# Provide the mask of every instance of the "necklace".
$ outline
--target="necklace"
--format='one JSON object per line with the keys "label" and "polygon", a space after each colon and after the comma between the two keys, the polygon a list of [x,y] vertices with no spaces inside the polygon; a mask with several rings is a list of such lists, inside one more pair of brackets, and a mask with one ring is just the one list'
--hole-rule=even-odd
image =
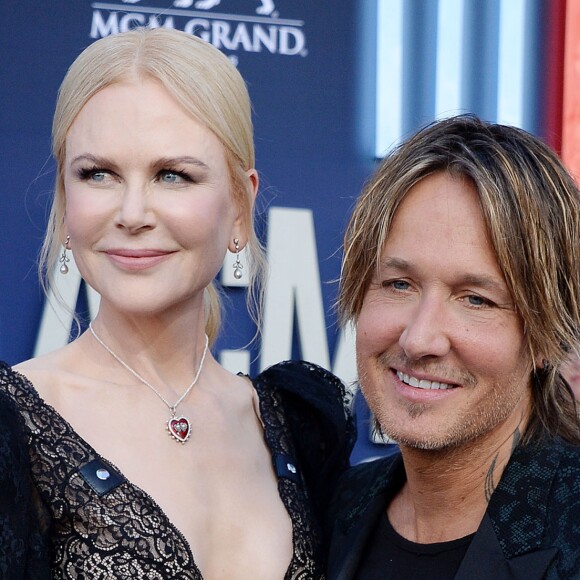
{"label": "necklace", "polygon": [[208,348],[208,338],[205,334],[205,345],[199,366],[192,382],[172,406],[155,387],[126,363],[97,335],[90,322],[89,330],[100,345],[128,371],[157,395],[169,409],[172,414],[166,423],[166,428],[170,436],[179,442],[183,444],[188,440],[191,433],[191,424],[188,418],[182,416],[176,416],[176,411],[178,406],[187,396],[193,388],[199,377],[203,367]]}

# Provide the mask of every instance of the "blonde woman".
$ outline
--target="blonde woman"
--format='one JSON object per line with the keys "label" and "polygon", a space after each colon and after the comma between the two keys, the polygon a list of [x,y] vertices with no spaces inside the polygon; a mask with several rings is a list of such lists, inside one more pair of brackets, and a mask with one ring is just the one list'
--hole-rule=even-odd
{"label": "blonde woman", "polygon": [[252,379],[232,374],[219,365],[209,350],[219,328],[219,299],[212,282],[229,248],[235,266],[238,251],[247,246],[253,261],[252,270],[259,278],[263,259],[251,222],[257,187],[249,97],[242,78],[223,53],[197,38],[178,31],[141,29],[102,39],[87,48],[74,62],[61,86],[53,126],[53,151],[58,166],[55,196],[43,253],[45,272],[52,272],[59,261],[64,276],[71,251],[84,280],[101,295],[100,308],[89,329],[63,349],[0,371],[0,387],[15,401],[27,429],[34,484],[43,505],[39,517],[49,522],[45,534],[54,578],[151,578],[262,579],[323,577],[323,541],[317,524],[329,486],[347,461],[351,430],[340,382],[322,369],[302,362],[279,365]]}

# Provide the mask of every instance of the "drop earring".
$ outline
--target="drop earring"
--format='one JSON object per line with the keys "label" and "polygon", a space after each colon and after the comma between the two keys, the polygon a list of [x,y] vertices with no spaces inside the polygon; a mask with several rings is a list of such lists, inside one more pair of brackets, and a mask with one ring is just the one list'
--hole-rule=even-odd
{"label": "drop earring", "polygon": [[233,263],[234,272],[233,274],[235,279],[240,280],[243,275],[242,271],[243,267],[242,263],[240,262],[239,247],[239,238],[234,238],[233,242],[235,247],[236,257],[234,264]]}
{"label": "drop earring", "polygon": [[67,252],[70,240],[70,236],[68,234],[60,257],[59,258],[59,262],[61,265],[59,270],[61,274],[65,275],[69,272],[69,268],[67,264],[70,260],[67,255]]}

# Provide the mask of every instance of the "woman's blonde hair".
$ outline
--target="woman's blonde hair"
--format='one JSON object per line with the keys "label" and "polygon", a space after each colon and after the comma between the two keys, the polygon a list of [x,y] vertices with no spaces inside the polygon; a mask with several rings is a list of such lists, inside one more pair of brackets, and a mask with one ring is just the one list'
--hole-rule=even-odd
{"label": "woman's blonde hair", "polygon": [[[254,168],[255,158],[250,98],[243,78],[225,55],[212,45],[192,35],[177,30],[141,28],[100,39],[84,50],[70,67],[59,90],[52,130],[52,151],[57,164],[55,191],[46,235],[41,252],[40,272],[45,290],[51,285],[53,273],[62,242],[62,228],[65,212],[64,169],[67,133],[82,108],[97,92],[113,84],[137,77],[148,77],[158,80],[192,117],[204,124],[218,137],[225,149],[231,180],[233,200],[241,210],[246,228],[249,269],[251,277],[248,295],[248,304],[255,320],[259,320],[260,302],[265,264],[264,252],[255,234],[253,218],[253,195],[245,172]],[[213,283],[207,287],[205,296],[207,312],[206,332],[213,344],[219,331],[221,316],[221,303],[218,291]]]}

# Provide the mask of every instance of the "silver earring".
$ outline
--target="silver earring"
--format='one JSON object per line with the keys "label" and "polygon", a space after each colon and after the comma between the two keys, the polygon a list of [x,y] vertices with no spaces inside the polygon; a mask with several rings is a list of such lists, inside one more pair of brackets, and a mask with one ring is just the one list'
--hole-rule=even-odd
{"label": "silver earring", "polygon": [[69,271],[67,264],[70,260],[66,254],[70,240],[70,236],[67,235],[66,239],[61,255],[59,259],[59,263],[61,264],[60,269],[60,274],[66,275]]}
{"label": "silver earring", "polygon": [[234,237],[234,243],[236,255],[235,261],[233,265],[234,271],[234,278],[238,280],[242,278],[243,274],[242,270],[243,266],[240,261],[239,248],[239,239]]}

